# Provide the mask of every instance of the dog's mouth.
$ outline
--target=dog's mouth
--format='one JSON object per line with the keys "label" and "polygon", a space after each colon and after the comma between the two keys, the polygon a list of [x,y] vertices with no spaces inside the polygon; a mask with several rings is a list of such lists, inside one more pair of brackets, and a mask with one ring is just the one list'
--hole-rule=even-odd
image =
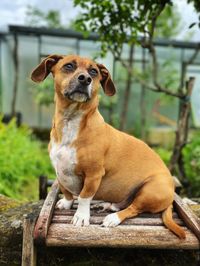
{"label": "dog's mouth", "polygon": [[80,88],[78,87],[72,90],[66,91],[64,94],[65,97],[72,101],[81,102],[86,102],[91,99],[90,98],[87,88],[80,87]]}

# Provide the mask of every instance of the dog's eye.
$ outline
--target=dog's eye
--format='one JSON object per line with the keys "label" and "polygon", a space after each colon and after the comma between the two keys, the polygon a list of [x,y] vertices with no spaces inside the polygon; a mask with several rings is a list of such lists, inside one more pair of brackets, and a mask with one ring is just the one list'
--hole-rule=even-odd
{"label": "dog's eye", "polygon": [[66,70],[67,70],[71,71],[74,70],[74,65],[71,63],[67,63],[69,64],[66,64],[62,67]]}
{"label": "dog's eye", "polygon": [[88,71],[91,76],[97,76],[98,72],[96,69],[93,68]]}

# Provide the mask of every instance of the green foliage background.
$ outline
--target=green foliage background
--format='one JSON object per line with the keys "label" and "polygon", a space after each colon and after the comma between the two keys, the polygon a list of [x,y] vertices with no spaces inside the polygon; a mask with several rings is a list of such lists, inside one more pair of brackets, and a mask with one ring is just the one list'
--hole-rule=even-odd
{"label": "green foliage background", "polygon": [[187,180],[189,181],[189,185],[190,193],[192,196],[200,197],[200,136],[199,132],[193,136],[191,140],[185,147],[183,150],[183,154],[184,166],[186,174]]}
{"label": "green foliage background", "polygon": [[[185,172],[186,177],[185,181],[189,182],[188,183],[185,193],[190,197],[200,197],[200,136],[199,131],[192,135],[191,140],[190,142],[186,144],[182,151],[183,159],[183,165]],[[160,156],[167,166],[168,165],[169,165],[170,160],[172,151],[159,147],[154,148],[154,149]]]}
{"label": "green foliage background", "polygon": [[38,176],[42,174],[49,175],[47,176],[54,179],[54,172],[50,162],[47,150],[47,145],[45,144],[44,146],[38,141],[34,138],[29,128],[25,126],[18,128],[16,126],[15,120],[13,120],[7,125],[3,124],[0,120],[0,167],[0,193],[18,199],[23,200],[27,200],[37,199],[38,187]]}
{"label": "green foliage background", "polygon": [[30,89],[34,96],[36,103],[40,105],[48,106],[54,102],[54,87],[53,80],[52,78],[48,78],[42,82],[38,84],[34,84],[34,86],[30,88]]}

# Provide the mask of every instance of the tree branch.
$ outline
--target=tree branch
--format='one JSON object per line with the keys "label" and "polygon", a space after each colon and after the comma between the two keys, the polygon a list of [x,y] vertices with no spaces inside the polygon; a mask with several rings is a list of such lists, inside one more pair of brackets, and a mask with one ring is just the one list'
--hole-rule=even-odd
{"label": "tree branch", "polygon": [[155,86],[158,89],[154,89],[154,91],[159,92],[163,92],[169,95],[181,98],[183,97],[182,93],[175,93],[168,89],[163,87],[158,81],[158,64],[156,50],[153,43],[153,38],[157,19],[165,7],[167,1],[166,1],[162,3],[156,13],[153,17],[151,23],[151,29],[149,32],[149,36],[148,43],[143,44],[145,45],[145,46],[149,51],[152,57],[152,74],[153,82]]}
{"label": "tree branch", "polygon": [[126,62],[126,61],[121,58],[121,54],[117,54],[116,59],[118,59],[126,70],[127,70],[128,74],[132,76],[134,80],[138,82],[147,89],[152,91],[155,92],[162,92],[168,95],[173,96],[178,98],[182,98],[183,96],[183,95],[172,91],[166,88],[160,87],[158,83],[158,86],[152,85],[146,82],[146,81],[139,77],[134,75],[133,69],[129,67],[129,66]]}
{"label": "tree branch", "polygon": [[[126,62],[126,61],[121,58],[121,50],[116,49],[115,51],[112,50],[113,55],[114,53],[115,58],[119,60],[124,67],[125,67],[129,74],[133,76],[133,79],[140,83],[143,86],[147,89],[152,91],[155,92],[161,92],[171,96],[178,97],[176,98],[182,99],[184,98],[184,94],[182,90],[180,89],[181,85],[180,85],[178,91],[177,89],[175,90],[179,92],[175,92],[169,89],[164,87],[159,83],[158,78],[158,64],[156,51],[155,47],[153,43],[153,38],[157,19],[165,7],[165,5],[170,1],[166,0],[160,6],[155,14],[152,18],[151,23],[151,27],[149,32],[147,32],[149,36],[148,41],[146,37],[141,41],[141,44],[143,48],[147,48],[149,51],[151,55],[152,59],[152,73],[153,85],[148,83],[148,82],[139,77],[134,75],[133,69],[131,69],[129,65]],[[198,54],[200,47],[200,46],[199,46],[191,57],[187,63],[187,65],[192,63],[194,61]]]}

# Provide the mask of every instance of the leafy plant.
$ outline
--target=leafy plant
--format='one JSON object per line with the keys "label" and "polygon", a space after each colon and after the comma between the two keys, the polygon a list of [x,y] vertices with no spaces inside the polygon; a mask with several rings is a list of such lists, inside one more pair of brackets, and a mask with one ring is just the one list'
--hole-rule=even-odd
{"label": "leafy plant", "polygon": [[1,193],[10,197],[14,197],[18,199],[31,199],[36,198],[36,193],[38,189],[37,184],[37,177],[42,174],[48,175],[50,178],[54,177],[54,172],[49,159],[46,146],[45,150],[41,143],[34,138],[29,128],[25,126],[21,126],[21,127],[17,129],[15,120],[13,119],[9,124],[5,125],[0,120],[0,151],[1,149],[0,158],[0,193]]}
{"label": "leafy plant", "polygon": [[190,143],[187,144],[184,148],[182,152],[183,152],[184,167],[186,175],[187,178],[190,184],[191,195],[199,197],[200,195],[200,137],[199,133],[197,134],[195,134]]}
{"label": "leafy plant", "polygon": [[170,0],[160,1],[155,0],[147,1],[133,1],[129,0],[117,1],[104,0],[100,2],[97,0],[74,0],[75,6],[79,6],[83,9],[81,11],[81,16],[76,22],[77,29],[83,32],[88,32],[90,31],[98,33],[100,37],[102,52],[103,55],[109,50],[116,52],[120,54],[123,46],[123,43],[128,42],[129,44],[137,42],[138,38],[142,34],[147,33],[147,31],[151,31],[151,22],[164,6],[168,4],[172,4]]}

